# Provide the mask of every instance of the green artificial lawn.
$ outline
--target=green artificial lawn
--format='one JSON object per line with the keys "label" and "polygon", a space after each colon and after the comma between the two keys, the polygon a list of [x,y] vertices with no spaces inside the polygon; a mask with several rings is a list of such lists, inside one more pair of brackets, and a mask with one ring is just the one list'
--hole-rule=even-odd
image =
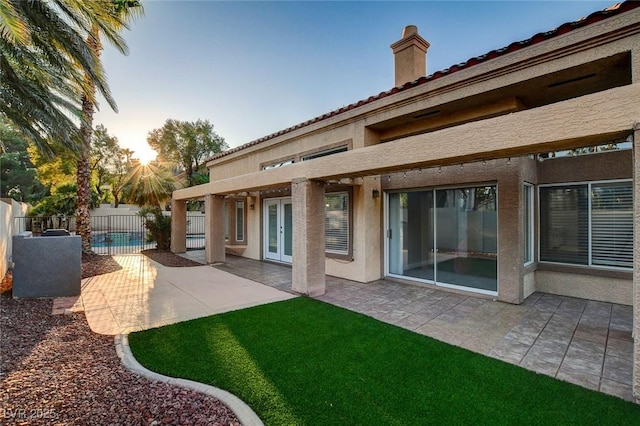
{"label": "green artificial lawn", "polygon": [[403,425],[430,424],[589,425],[593,424],[640,425],[640,406],[462,349],[313,299],[296,298],[289,300],[194,320],[160,328],[129,334],[130,347],[140,363],[156,372],[206,383],[229,391],[248,403],[267,425]]}

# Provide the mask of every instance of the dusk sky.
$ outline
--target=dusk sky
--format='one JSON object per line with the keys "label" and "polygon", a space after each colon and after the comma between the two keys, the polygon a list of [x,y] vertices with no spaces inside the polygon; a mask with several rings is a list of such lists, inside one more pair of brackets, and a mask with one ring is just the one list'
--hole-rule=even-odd
{"label": "dusk sky", "polygon": [[400,38],[405,25],[417,25],[420,34],[431,44],[427,54],[427,73],[431,74],[471,58],[556,27],[612,5],[616,1],[529,2],[525,1],[473,2],[440,1],[436,2],[244,2],[143,0],[145,16],[132,23],[131,30],[123,32],[130,48],[130,56],[123,56],[107,45],[103,55],[111,90],[120,110],[115,115],[103,101],[93,124],[104,124],[110,133],[119,139],[121,146],[135,150],[143,160],[148,160],[149,150],[146,141],[148,132],[163,125],[167,118],[189,121],[208,119],[232,148],[393,88],[393,56],[389,46]]}

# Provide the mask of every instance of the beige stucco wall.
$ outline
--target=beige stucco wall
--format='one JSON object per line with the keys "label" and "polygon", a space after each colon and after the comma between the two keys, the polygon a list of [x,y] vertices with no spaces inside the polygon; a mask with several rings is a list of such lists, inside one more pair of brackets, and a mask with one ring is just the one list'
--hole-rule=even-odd
{"label": "beige stucco wall", "polygon": [[628,305],[632,305],[632,280],[608,277],[604,277],[591,275],[582,275],[552,271],[537,270],[535,273],[536,291],[569,296]]}
{"label": "beige stucco wall", "polygon": [[259,194],[248,196],[246,204],[246,232],[245,243],[246,247],[241,254],[242,256],[257,260],[261,260],[261,249],[260,244],[261,240],[262,219],[261,215],[262,209],[262,201]]}
{"label": "beige stucco wall", "polygon": [[357,132],[357,123],[347,123],[338,127],[330,128],[320,132],[310,132],[298,137],[287,139],[270,141],[260,144],[260,149],[249,150],[241,155],[231,155],[209,163],[209,167],[214,164],[216,168],[210,168],[210,178],[218,180],[248,173],[257,172],[261,170],[262,165],[290,159],[297,159],[301,156],[329,147],[337,145],[345,145],[352,146],[354,136]]}
{"label": "beige stucco wall", "polygon": [[547,184],[569,182],[578,182],[619,179],[632,179],[632,155],[631,150],[619,150],[617,151],[604,152],[596,154],[587,154],[574,157],[553,158],[547,159],[539,163],[537,167],[538,184]]}
{"label": "beige stucco wall", "polygon": [[0,200],[0,281],[11,265],[12,253],[12,236],[24,231],[24,221],[17,222],[15,218],[27,216],[29,206],[24,203],[17,202],[12,199],[4,198]]}
{"label": "beige stucco wall", "polygon": [[535,271],[532,271],[525,274],[523,278],[523,295],[525,299],[532,294],[537,291],[536,284],[536,280]]}

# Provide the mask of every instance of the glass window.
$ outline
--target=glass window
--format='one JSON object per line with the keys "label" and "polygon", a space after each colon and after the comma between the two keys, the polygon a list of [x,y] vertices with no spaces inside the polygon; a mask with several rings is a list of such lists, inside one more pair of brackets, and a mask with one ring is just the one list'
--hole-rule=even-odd
{"label": "glass window", "polygon": [[591,256],[593,265],[624,267],[633,268],[633,204],[632,187],[630,182],[610,183],[592,184],[591,189]]}
{"label": "glass window", "polygon": [[229,241],[229,205],[228,201],[224,201],[223,204],[223,223],[224,235],[225,241]]}
{"label": "glass window", "polygon": [[547,187],[540,188],[540,260],[564,263],[588,264],[588,190],[587,185],[569,185],[565,186]]}
{"label": "glass window", "polygon": [[325,150],[311,154],[301,157],[302,162],[303,161],[307,161],[313,159],[322,157],[330,155],[337,153],[344,152],[348,150],[348,146],[341,146],[334,148]]}
{"label": "glass window", "polygon": [[544,187],[540,188],[540,261],[588,265],[623,267],[631,268],[633,263],[633,211],[631,182],[625,181]]}
{"label": "glass window", "polygon": [[524,202],[523,203],[523,230],[524,234],[523,243],[523,250],[524,264],[526,265],[533,262],[533,239],[534,232],[533,221],[533,207],[534,203],[533,194],[533,186],[530,184],[524,184],[523,191]]}
{"label": "glass window", "polygon": [[294,159],[289,159],[265,165],[262,166],[262,170],[267,170],[275,168],[277,168],[292,164],[294,163]]}
{"label": "glass window", "polygon": [[236,206],[235,213],[236,237],[236,241],[244,241],[244,201],[236,201],[235,206]]}
{"label": "glass window", "polygon": [[325,195],[325,238],[326,252],[340,254],[348,254],[349,250],[349,197],[347,192],[342,192],[338,193],[330,193]]}

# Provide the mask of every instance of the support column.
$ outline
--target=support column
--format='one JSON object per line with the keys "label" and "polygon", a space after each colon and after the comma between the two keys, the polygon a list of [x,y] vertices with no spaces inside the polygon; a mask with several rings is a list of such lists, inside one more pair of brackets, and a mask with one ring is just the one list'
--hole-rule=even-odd
{"label": "support column", "polygon": [[634,124],[633,161],[633,189],[634,211],[634,251],[633,286],[633,324],[632,333],[634,341],[633,384],[633,393],[637,401],[640,401],[640,148],[640,122]]}
{"label": "support column", "polygon": [[176,200],[172,199],[171,210],[171,252],[176,253],[182,253],[186,252],[187,215],[186,205],[186,201],[182,200]]}
{"label": "support column", "polygon": [[304,178],[297,178],[292,181],[293,239],[292,289],[299,293],[311,296],[317,296],[325,293],[325,221],[324,182],[311,180]]}
{"label": "support column", "polygon": [[[382,206],[383,192],[381,186],[381,179],[378,175],[375,180],[371,177],[365,178],[363,184],[357,190],[360,195],[358,198],[359,202],[358,206],[354,205],[354,213],[357,213],[358,217],[354,219],[353,233],[354,237],[354,259],[363,258],[363,282],[369,282],[384,278],[384,253],[383,230],[382,226],[383,220],[383,213]],[[361,242],[358,247],[355,245],[356,239],[355,240],[356,233]],[[357,227],[356,224],[362,224]]]}
{"label": "support column", "polygon": [[507,168],[496,173],[503,173],[498,180],[498,248],[497,252],[498,260],[498,275],[499,279],[498,300],[504,302],[512,304],[520,304],[523,300],[524,291],[522,273],[522,223],[520,214],[522,210],[522,194],[523,190],[519,175],[520,162],[513,158],[513,165],[503,166]]}
{"label": "support column", "polygon": [[224,196],[209,194],[205,196],[205,259],[208,264],[219,263],[225,263],[225,258],[224,216],[223,214],[224,204]]}

